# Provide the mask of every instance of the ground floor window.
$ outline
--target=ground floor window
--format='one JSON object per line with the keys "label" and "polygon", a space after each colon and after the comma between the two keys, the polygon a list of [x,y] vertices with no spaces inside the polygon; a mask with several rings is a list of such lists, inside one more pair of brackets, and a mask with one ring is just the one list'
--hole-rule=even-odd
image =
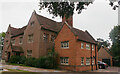
{"label": "ground floor window", "polygon": [[94,66],[95,61],[94,57],[93,59],[92,57],[92,63]]}
{"label": "ground floor window", "polygon": [[32,57],[32,50],[27,50],[27,57]]}
{"label": "ground floor window", "polygon": [[90,65],[90,58],[86,58],[86,65]]}
{"label": "ground floor window", "polygon": [[81,65],[84,65],[84,57],[81,57]]}
{"label": "ground floor window", "polygon": [[69,58],[67,57],[60,57],[60,63],[63,64],[64,64],[68,65],[69,63]]}

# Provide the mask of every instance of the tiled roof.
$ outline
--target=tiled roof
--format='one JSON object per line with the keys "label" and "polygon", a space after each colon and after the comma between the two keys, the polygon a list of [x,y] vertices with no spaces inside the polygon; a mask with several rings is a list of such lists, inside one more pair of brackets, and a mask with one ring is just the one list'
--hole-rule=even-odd
{"label": "tiled roof", "polygon": [[87,42],[96,44],[96,43],[95,39],[91,36],[87,30],[85,31],[80,30],[72,27],[67,24],[69,23],[66,23],[71,30],[74,34],[76,36],[78,36],[78,40],[84,41]]}
{"label": "tiled roof", "polygon": [[12,37],[17,36],[15,35],[23,34],[25,29],[26,29],[27,26],[23,26],[25,27],[19,28],[10,27],[10,29]]}
{"label": "tiled roof", "polygon": [[71,28],[75,35],[78,36],[78,39],[84,41],[96,44],[95,39],[87,32],[89,31],[85,31],[85,32],[81,30],[75,28]]}
{"label": "tiled roof", "polygon": [[37,14],[36,13],[37,17],[37,18],[42,28],[50,30],[55,32],[59,32],[60,28],[62,27],[62,23],[61,22],[57,22],[47,18]]}

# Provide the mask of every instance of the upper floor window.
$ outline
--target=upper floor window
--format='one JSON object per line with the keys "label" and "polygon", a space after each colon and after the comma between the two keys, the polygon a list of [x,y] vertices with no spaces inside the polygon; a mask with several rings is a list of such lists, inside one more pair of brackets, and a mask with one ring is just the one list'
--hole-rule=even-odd
{"label": "upper floor window", "polygon": [[94,50],[94,45],[92,45],[92,50]]}
{"label": "upper floor window", "polygon": [[11,43],[13,44],[11,45],[15,45],[15,39],[12,39]]}
{"label": "upper floor window", "polygon": [[55,36],[53,35],[51,35],[51,41],[54,42],[55,38]]}
{"label": "upper floor window", "polygon": [[84,43],[81,43],[81,49],[84,49]]}
{"label": "upper floor window", "polygon": [[81,65],[84,65],[84,57],[81,57]]}
{"label": "upper floor window", "polygon": [[69,63],[69,58],[67,57],[60,57],[60,63],[63,64],[64,64],[68,65]]}
{"label": "upper floor window", "polygon": [[92,64],[96,63],[95,62],[95,59],[93,57],[92,59]]}
{"label": "upper floor window", "polygon": [[45,40],[49,40],[49,34],[45,33],[43,35],[43,39]]}
{"label": "upper floor window", "polygon": [[19,40],[19,44],[22,44],[23,38],[24,37],[20,37]]}
{"label": "upper floor window", "polygon": [[61,42],[61,48],[69,48],[69,41],[63,41],[65,42]]}
{"label": "upper floor window", "polygon": [[33,34],[29,35],[28,36],[28,42],[33,42]]}
{"label": "upper floor window", "polygon": [[32,57],[32,50],[27,50],[27,57]]}
{"label": "upper floor window", "polygon": [[90,58],[86,58],[86,65],[90,65]]}
{"label": "upper floor window", "polygon": [[31,25],[32,26],[36,23],[34,21],[30,23]]}
{"label": "upper floor window", "polygon": [[90,44],[86,44],[86,49],[90,50]]}

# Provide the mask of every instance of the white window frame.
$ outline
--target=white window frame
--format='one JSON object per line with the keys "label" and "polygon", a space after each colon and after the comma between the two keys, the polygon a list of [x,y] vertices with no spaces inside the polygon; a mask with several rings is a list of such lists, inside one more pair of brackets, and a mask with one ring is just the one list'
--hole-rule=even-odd
{"label": "white window frame", "polygon": [[12,45],[15,45],[15,39],[12,39],[11,43],[12,41]]}
{"label": "white window frame", "polygon": [[69,41],[64,41],[62,42],[61,43],[61,48],[67,49],[68,47],[69,49]]}
{"label": "white window frame", "polygon": [[32,50],[27,50],[27,57],[32,57]]}
{"label": "white window frame", "polygon": [[69,65],[69,58],[67,57],[60,57],[60,64],[65,65]]}
{"label": "white window frame", "polygon": [[86,58],[86,65],[90,65],[90,58]]}
{"label": "white window frame", "polygon": [[94,45],[92,43],[92,50],[94,50]]}
{"label": "white window frame", "polygon": [[35,35],[31,34],[29,35],[28,36],[28,43],[32,43],[33,41],[33,36]]}
{"label": "white window frame", "polygon": [[85,43],[81,42],[81,49],[84,49],[84,44]]}
{"label": "white window frame", "polygon": [[84,65],[84,57],[81,57],[81,65]]}
{"label": "white window frame", "polygon": [[86,49],[90,50],[90,44],[86,44]]}
{"label": "white window frame", "polygon": [[92,65],[96,64],[95,63],[95,59],[93,57],[92,59]]}

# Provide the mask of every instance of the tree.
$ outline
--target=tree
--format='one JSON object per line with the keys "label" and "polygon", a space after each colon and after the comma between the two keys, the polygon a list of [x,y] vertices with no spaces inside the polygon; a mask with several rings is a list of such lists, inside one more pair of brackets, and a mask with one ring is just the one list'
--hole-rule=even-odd
{"label": "tree", "polygon": [[109,4],[109,6],[110,4],[112,8],[113,6],[113,10],[115,10],[119,7],[120,3],[120,0],[117,2],[113,0],[111,0]]}
{"label": "tree", "polygon": [[5,38],[6,33],[4,32],[1,33],[3,38]]}
{"label": "tree", "polygon": [[110,40],[111,38],[112,44],[111,51],[114,57],[120,57],[120,25],[116,26],[114,26],[114,27],[109,34]]}
{"label": "tree", "polygon": [[110,46],[110,42],[107,40],[101,39],[103,38],[99,38],[97,39],[98,45],[98,51],[101,47],[102,46],[109,47]]}
{"label": "tree", "polygon": [[[83,9],[87,9],[84,7],[87,6],[91,3],[93,2],[69,2],[71,0],[68,0],[68,2],[44,2],[40,2],[40,6],[39,4],[40,8],[39,10],[45,9],[46,8],[49,13],[54,15],[52,16],[55,17],[59,16],[63,18],[65,16],[67,18],[68,18],[73,15],[75,10],[78,12],[79,15],[81,13]],[[43,0],[43,1],[44,1],[45,0]]]}

